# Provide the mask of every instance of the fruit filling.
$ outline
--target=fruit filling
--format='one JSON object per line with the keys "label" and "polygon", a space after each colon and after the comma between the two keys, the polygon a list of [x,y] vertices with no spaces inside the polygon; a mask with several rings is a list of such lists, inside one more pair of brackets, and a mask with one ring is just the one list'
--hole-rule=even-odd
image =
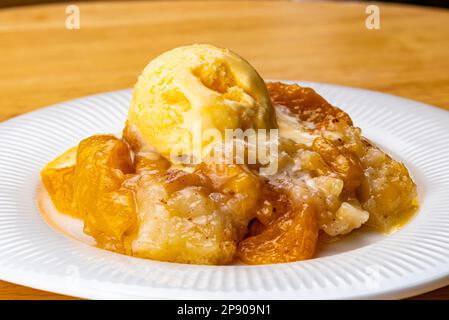
{"label": "fruit filling", "polygon": [[275,109],[280,130],[280,148],[277,173],[269,176],[260,175],[255,165],[202,163],[187,167],[175,167],[167,158],[155,152],[138,154],[131,150],[134,137],[127,132],[122,139],[109,135],[99,135],[88,138],[47,165],[42,172],[42,180],[55,206],[61,212],[84,220],[84,232],[96,239],[98,246],[109,250],[145,258],[165,261],[200,264],[228,264],[237,259],[249,264],[281,263],[308,259],[314,256],[319,235],[324,233],[332,237],[347,234],[363,225],[388,233],[404,223],[416,207],[416,187],[404,165],[394,160],[363,137],[359,128],[354,127],[348,115],[339,109],[330,105],[312,89],[279,83],[266,83]]}

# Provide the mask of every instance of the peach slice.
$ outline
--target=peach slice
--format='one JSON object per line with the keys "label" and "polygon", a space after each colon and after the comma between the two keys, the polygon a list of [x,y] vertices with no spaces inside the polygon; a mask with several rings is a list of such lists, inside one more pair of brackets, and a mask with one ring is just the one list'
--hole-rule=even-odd
{"label": "peach slice", "polygon": [[96,238],[99,245],[114,251],[124,251],[123,242],[123,236],[131,231],[136,221],[136,214],[133,191],[121,185],[133,171],[133,165],[128,145],[122,140],[110,135],[95,135],[84,140],[79,144],[73,180],[74,200],[84,219],[84,231]]}
{"label": "peach slice", "polygon": [[238,244],[238,255],[246,264],[266,264],[290,262],[308,259],[312,257],[315,251],[318,237],[318,225],[315,211],[307,204],[296,206],[286,213],[280,216],[266,227],[261,233],[255,236],[249,237]]}
{"label": "peach slice", "polygon": [[75,217],[79,217],[79,215],[73,200],[73,185],[72,185],[75,168],[77,150],[77,146],[68,150],[60,156],[46,165],[41,173],[41,179],[55,206],[59,211]]}

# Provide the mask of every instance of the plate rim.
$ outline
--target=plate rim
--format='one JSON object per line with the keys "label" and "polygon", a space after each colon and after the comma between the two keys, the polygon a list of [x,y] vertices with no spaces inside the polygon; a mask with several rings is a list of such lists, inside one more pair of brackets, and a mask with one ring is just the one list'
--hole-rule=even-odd
{"label": "plate rim", "polygon": [[[385,291],[380,290],[376,294],[368,293],[364,296],[346,297],[351,299],[358,298],[365,299],[386,298],[403,298],[412,295],[419,294],[428,290],[433,290],[445,286],[449,284],[449,269],[437,275],[425,282],[417,283],[412,286],[399,287],[393,291],[385,289]],[[79,297],[84,297],[98,299],[105,295],[92,295],[84,290],[76,290],[64,288],[61,289],[61,286],[37,277],[32,280],[23,280],[16,273],[21,271],[10,270],[6,277],[4,276],[7,269],[0,260],[0,278],[4,280],[34,288]],[[429,110],[443,114],[447,117],[449,113],[443,109],[417,101],[393,95],[365,89],[331,84],[304,81],[286,80],[266,80],[269,81],[281,81],[287,83],[300,83],[300,84],[313,87],[318,86],[332,87],[336,89],[349,90],[362,94],[367,93],[378,95],[397,100],[399,99],[406,103],[410,103],[419,108],[425,108],[426,112]],[[0,123],[0,133],[5,126],[23,119],[31,118],[37,114],[41,113],[45,110],[50,110],[45,112],[51,112],[51,110],[64,106],[70,108],[70,104],[75,104],[93,98],[100,98],[108,95],[122,93],[129,94],[132,89],[124,89],[99,93],[61,102],[23,114]],[[254,268],[254,266],[244,266],[247,268]],[[86,283],[82,286],[86,289]],[[95,290],[100,290],[96,287]],[[203,293],[207,292],[206,289]]]}

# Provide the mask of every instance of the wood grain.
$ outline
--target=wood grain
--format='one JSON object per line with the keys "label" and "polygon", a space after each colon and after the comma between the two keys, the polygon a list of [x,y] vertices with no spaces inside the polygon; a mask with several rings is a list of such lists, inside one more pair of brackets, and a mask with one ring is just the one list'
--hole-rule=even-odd
{"label": "wood grain", "polygon": [[[0,9],[0,121],[57,102],[99,92],[131,87],[142,69],[152,58],[164,51],[177,46],[194,43],[208,43],[231,48],[249,60],[265,79],[296,79],[339,84],[367,88],[406,97],[449,109],[449,10],[381,4],[381,30],[369,30],[365,28],[365,5],[354,3],[241,1],[223,2],[188,2],[178,1],[173,2],[102,2],[80,3],[81,17],[81,30],[66,30],[65,25],[65,4]],[[15,285],[0,281],[0,299],[60,299],[65,297]],[[418,297],[449,299],[449,287]]]}

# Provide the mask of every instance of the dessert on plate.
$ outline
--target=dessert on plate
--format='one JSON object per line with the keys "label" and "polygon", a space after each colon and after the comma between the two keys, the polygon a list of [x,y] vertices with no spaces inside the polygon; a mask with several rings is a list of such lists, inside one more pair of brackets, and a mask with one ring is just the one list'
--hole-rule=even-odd
{"label": "dessert on plate", "polygon": [[278,82],[265,82],[248,62],[231,51],[208,45],[192,45],[171,50],[151,61],[144,69],[135,86],[122,136],[96,135],[88,138],[46,165],[41,174],[43,184],[58,211],[83,220],[85,233],[93,237],[100,248],[138,257],[172,262],[198,264],[228,264],[238,259],[248,264],[282,263],[313,258],[320,237],[338,238],[362,227],[385,233],[394,232],[406,222],[417,208],[416,186],[405,166],[391,157],[363,136],[345,112],[329,103],[312,89]]}

